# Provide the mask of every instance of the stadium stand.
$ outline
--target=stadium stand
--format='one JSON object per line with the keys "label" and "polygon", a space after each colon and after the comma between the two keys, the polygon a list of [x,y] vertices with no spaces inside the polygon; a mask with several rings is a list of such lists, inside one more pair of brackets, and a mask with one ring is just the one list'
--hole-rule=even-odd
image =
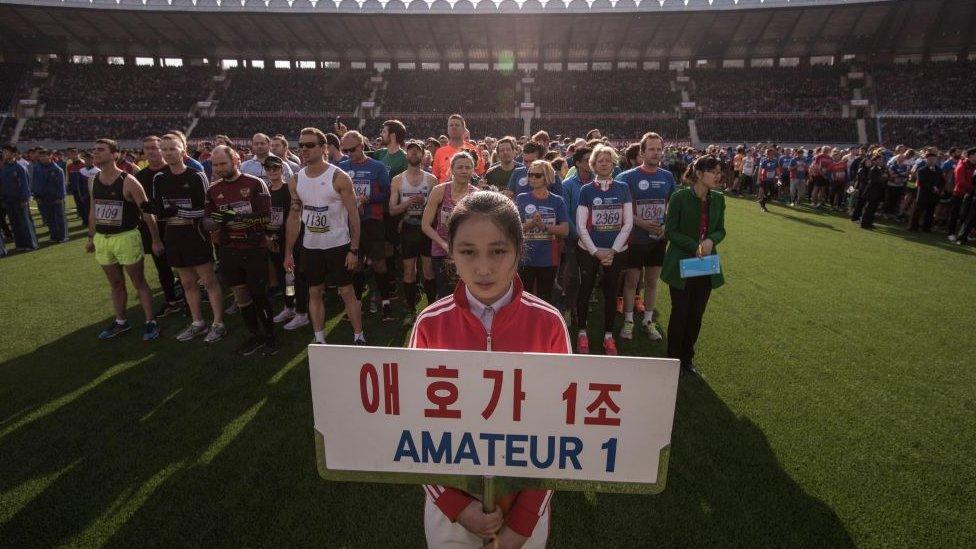
{"label": "stadium stand", "polygon": [[370,73],[364,70],[324,70],[259,68],[243,68],[226,71],[231,84],[217,96],[219,112],[238,112],[351,113],[368,94],[366,86]]}
{"label": "stadium stand", "polygon": [[855,120],[850,118],[832,117],[798,116],[787,115],[770,117],[740,116],[706,116],[699,116],[696,120],[699,137],[704,142],[761,142],[812,143],[856,143],[858,138]]}
{"label": "stadium stand", "polygon": [[147,112],[172,112],[187,113],[194,104],[208,95],[213,69],[206,67],[148,67],[123,65],[54,63],[49,66],[50,76],[41,88],[40,99],[45,103],[47,112],[111,112],[116,113]]}
{"label": "stadium stand", "polygon": [[818,67],[801,68],[700,69],[688,71],[694,85],[693,97],[700,112],[717,113],[798,113],[839,114],[844,96],[840,87],[840,78],[847,67]]}
{"label": "stadium stand", "polygon": [[869,68],[869,72],[873,77],[878,108],[882,111],[911,112],[976,112],[976,96],[973,92],[972,79],[976,66],[976,61],[958,63],[932,63],[922,64],[876,65]]}
{"label": "stadium stand", "polygon": [[21,89],[25,75],[27,71],[27,65],[16,63],[0,63],[0,112],[6,112],[9,106],[11,107],[16,95]]}
{"label": "stadium stand", "polygon": [[536,73],[536,82],[532,88],[532,96],[535,103],[543,106],[546,112],[569,113],[587,113],[591,112],[665,114],[673,113],[678,101],[677,94],[671,90],[670,81],[673,76],[671,72],[627,70],[609,71],[574,71],[560,72],[540,71]]}
{"label": "stadium stand", "polygon": [[171,129],[186,130],[189,120],[186,115],[160,115],[153,113],[143,113],[141,114],[87,114],[53,115],[29,119],[20,136],[22,140],[41,140],[50,139],[55,136],[74,141],[92,141],[99,138],[109,136],[115,139],[138,139],[146,135],[163,133]]}
{"label": "stadium stand", "polygon": [[517,107],[516,81],[518,74],[474,70],[464,71],[438,70],[409,71],[394,70],[384,72],[385,88],[378,93],[377,99],[385,111],[400,113],[509,113],[514,116]]}

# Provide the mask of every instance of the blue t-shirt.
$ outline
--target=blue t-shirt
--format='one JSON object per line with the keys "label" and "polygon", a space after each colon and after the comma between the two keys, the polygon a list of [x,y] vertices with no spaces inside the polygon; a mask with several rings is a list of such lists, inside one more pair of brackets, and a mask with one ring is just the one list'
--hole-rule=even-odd
{"label": "blue t-shirt", "polygon": [[202,164],[197,160],[191,157],[186,157],[184,162],[186,166],[195,171],[199,172],[206,173],[204,168]]}
{"label": "blue t-shirt", "polygon": [[350,158],[341,162],[336,166],[348,175],[352,181],[356,197],[364,196],[368,198],[366,206],[360,210],[364,219],[383,220],[384,209],[388,207],[388,201],[390,196],[391,180],[387,166],[381,161],[366,157],[363,163],[354,163]]}
{"label": "blue t-shirt", "polygon": [[792,157],[783,155],[785,156],[780,156],[779,161],[779,165],[781,169],[781,173],[788,173],[789,167],[790,169],[790,164],[793,159]]}
{"label": "blue t-shirt", "polygon": [[[635,219],[655,222],[663,227],[665,220],[665,213],[666,205],[676,187],[676,182],[672,173],[664,169],[658,169],[651,174],[640,166],[620,174],[617,179],[627,184],[633,200],[635,209]],[[631,242],[644,244],[659,241],[660,237],[651,234],[635,224],[631,234]]]}
{"label": "blue t-shirt", "polygon": [[[515,168],[511,174],[507,186],[508,190],[516,196],[522,193],[531,192],[531,187],[528,182],[527,173],[527,167],[523,165]],[[552,193],[559,194],[561,197],[563,193],[562,182],[557,172],[553,183],[547,189]]]}
{"label": "blue t-shirt", "polygon": [[[578,233],[575,215],[579,201],[579,196],[581,188],[587,184],[581,181],[578,173],[567,178],[563,183],[563,198],[566,203],[569,216],[570,231],[569,238],[578,238]],[[588,182],[593,180],[591,176]]]}
{"label": "blue t-shirt", "polygon": [[761,177],[762,181],[774,181],[776,178],[776,171],[779,166],[778,160],[766,158],[759,162]]}
{"label": "blue t-shirt", "polygon": [[610,249],[622,229],[624,220],[624,208],[632,208],[632,199],[628,185],[620,181],[613,181],[606,191],[599,188],[592,182],[581,188],[579,202],[579,207],[585,207],[589,209],[589,215],[586,222],[586,229],[591,239],[597,248]]}
{"label": "blue t-shirt", "polygon": [[[538,199],[531,192],[519,194],[516,198],[515,202],[523,223],[531,220],[538,212],[546,226],[557,225],[568,221],[568,213],[565,201],[561,196],[550,192],[548,197],[544,199]],[[526,253],[523,258],[523,265],[534,267],[551,267],[559,265],[560,248],[558,244],[559,237],[544,230],[534,228],[525,232]]]}

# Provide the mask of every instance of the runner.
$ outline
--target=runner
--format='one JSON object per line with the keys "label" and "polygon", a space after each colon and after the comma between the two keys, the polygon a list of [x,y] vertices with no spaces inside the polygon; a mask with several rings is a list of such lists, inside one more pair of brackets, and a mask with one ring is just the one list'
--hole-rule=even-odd
{"label": "runner", "polygon": [[163,245],[153,216],[140,211],[140,205],[148,203],[145,191],[135,178],[117,168],[114,156],[118,151],[117,143],[108,139],[98,139],[93,149],[94,159],[100,170],[88,183],[92,202],[90,207],[86,252],[94,254],[110,284],[115,317],[110,325],[99,334],[99,339],[106,340],[132,329],[126,317],[127,299],[125,280],[126,274],[137,292],[146,320],[143,336],[144,341],[158,339],[160,331],[152,310],[152,295],[144,275],[143,247],[138,228],[141,217],[151,236],[151,250],[157,254],[163,254]]}
{"label": "runner", "polygon": [[293,173],[297,173],[300,168],[300,158],[290,151],[288,139],[283,135],[277,134],[271,138],[271,156],[276,156],[289,166]]}
{"label": "runner", "polygon": [[829,169],[833,161],[826,152],[827,147],[821,147],[814,151],[815,155],[812,161],[809,165],[809,173],[811,177],[811,183],[813,187],[811,198],[811,203],[814,208],[821,208],[826,198],[829,185],[828,176]]}
{"label": "runner", "polygon": [[433,155],[432,173],[442,182],[448,181],[452,173],[451,161],[457,152],[468,151],[476,161],[475,168],[476,173],[483,174],[486,168],[484,159],[480,154],[475,144],[465,141],[464,137],[467,131],[466,124],[464,118],[458,114],[452,114],[448,119],[448,135]]}
{"label": "runner", "polygon": [[[513,199],[519,194],[531,191],[526,173],[527,173],[527,166],[536,160],[542,159],[546,151],[540,144],[534,141],[529,141],[522,148],[522,154],[524,165],[520,166],[514,168],[507,183],[506,196]],[[563,194],[562,181],[557,177],[547,189],[551,192],[561,196]]]}
{"label": "runner", "polygon": [[[242,173],[260,178],[267,186],[269,179],[264,170],[263,165],[264,160],[271,154],[271,140],[265,133],[257,133],[252,137],[251,144],[251,150],[253,157],[243,162],[239,168]],[[283,176],[285,180],[290,180],[293,175],[292,168],[285,164],[284,172]]]}
{"label": "runner", "polygon": [[[308,301],[308,288],[303,275],[295,272],[287,273],[284,268],[285,245],[287,220],[290,214],[291,194],[287,184],[282,177],[283,171],[282,160],[276,156],[269,156],[264,163],[264,168],[270,179],[271,213],[268,225],[270,273],[283,296],[284,306],[281,312],[272,319],[276,323],[285,323],[284,330],[294,330],[309,324],[307,311]],[[292,287],[290,291],[287,282],[289,275],[293,278]],[[300,246],[294,250],[298,255]]]}
{"label": "runner", "polygon": [[759,164],[759,178],[760,184],[758,200],[760,207],[763,212],[768,212],[766,205],[767,201],[775,195],[777,186],[780,165],[774,148],[771,147],[766,149],[766,157]]}
{"label": "runner", "polygon": [[806,193],[807,166],[804,149],[797,149],[794,153],[794,155],[789,164],[790,176],[790,206],[794,207],[800,204],[803,197]]}
{"label": "runner", "polygon": [[437,299],[449,296],[455,287],[451,284],[453,277],[448,269],[447,260],[448,253],[447,230],[448,221],[457,202],[467,195],[478,190],[470,183],[476,168],[471,154],[466,152],[457,152],[450,159],[451,182],[438,184],[430,193],[423,215],[421,226],[423,231],[432,240],[431,255],[436,283]]}
{"label": "runner", "polygon": [[[166,258],[166,254],[153,254],[151,246],[152,240],[147,224],[141,222],[139,226],[144,254],[150,254],[155,265],[159,282],[164,294],[165,302],[156,313],[156,318],[161,318],[180,311],[185,303],[182,298],[177,292],[175,275]],[[160,137],[153,135],[143,138],[143,152],[147,162],[146,166],[137,172],[135,177],[142,186],[146,195],[151,197],[155,194],[153,182],[155,175],[168,168],[163,159],[160,147]],[[165,241],[165,221],[158,218],[157,224],[160,240]]]}
{"label": "runner", "polygon": [[429,306],[436,300],[436,284],[431,259],[431,241],[421,228],[421,221],[429,193],[438,184],[434,175],[421,169],[424,153],[423,144],[417,141],[407,141],[406,148],[407,169],[392,179],[389,208],[392,215],[403,216],[400,226],[400,246],[403,264],[403,282],[407,312],[403,322],[404,327],[412,326],[416,317],[417,291],[417,257],[420,257],[420,270],[423,275],[423,286]]}
{"label": "runner", "polygon": [[497,142],[495,150],[497,158],[497,163],[491,166],[486,172],[483,178],[487,186],[486,190],[502,191],[507,189],[508,183],[514,170],[522,165],[514,161],[517,146],[514,137],[506,136]]}
{"label": "runner", "polygon": [[382,124],[380,136],[383,147],[371,152],[368,156],[383,163],[388,168],[391,178],[395,177],[406,170],[408,166],[406,154],[402,148],[406,140],[406,126],[398,120],[387,120]]}
{"label": "runner", "polygon": [[848,162],[841,155],[841,151],[835,148],[832,153],[832,161],[829,168],[830,180],[829,206],[838,211],[846,210],[845,205],[847,197],[847,189],[849,185],[848,178]]}
{"label": "runner", "polygon": [[272,308],[268,295],[268,257],[265,233],[271,210],[270,193],[262,180],[239,172],[240,156],[231,147],[219,146],[213,150],[211,158],[214,173],[219,179],[208,189],[205,212],[218,234],[221,276],[225,284],[231,287],[240,312],[251,336],[236,349],[236,353],[247,357],[262,348],[265,357],[278,353],[278,345],[275,337]]}
{"label": "runner", "polygon": [[338,289],[353,327],[355,345],[367,345],[362,326],[361,308],[352,285],[352,278],[358,264],[360,233],[359,211],[352,181],[341,169],[325,160],[326,135],[319,129],[310,127],[301,130],[299,138],[300,149],[305,166],[288,184],[292,196],[287,226],[284,268],[290,271],[295,269],[296,243],[303,226],[299,268],[309,285],[309,313],[313,327],[315,343],[325,344],[324,326],[325,318],[323,294],[327,277]]}
{"label": "runner", "polygon": [[609,355],[617,355],[617,349],[612,335],[620,273],[625,264],[625,254],[633,224],[633,212],[632,199],[627,185],[612,179],[613,169],[617,161],[616,151],[607,145],[596,145],[588,162],[595,175],[595,180],[581,188],[578,207],[575,215],[580,236],[577,254],[580,271],[581,285],[577,300],[577,321],[578,325],[577,352],[581,354],[589,354],[589,342],[586,330],[589,303],[599,270],[604,301],[604,352]]}
{"label": "runner", "polygon": [[[177,341],[186,342],[204,333],[204,342],[213,343],[223,338],[227,331],[223,323],[222,290],[214,271],[213,250],[209,235],[201,227],[206,205],[208,182],[203,172],[190,169],[184,162],[183,142],[177,135],[165,134],[160,141],[162,156],[168,167],[155,175],[152,183],[153,195],[149,204],[150,212],[165,219],[166,226],[164,242],[169,265],[177,270],[193,322],[176,336]],[[213,315],[213,322],[208,330],[202,315],[199,282],[203,282]]]}
{"label": "runner", "polygon": [[657,289],[666,248],[664,228],[667,203],[676,188],[676,182],[672,173],[660,167],[663,150],[663,139],[658,133],[650,132],[642,137],[640,144],[642,148],[643,165],[619,174],[617,179],[627,185],[633,200],[634,214],[634,227],[631,233],[623,292],[624,322],[620,332],[620,337],[628,340],[633,338],[635,300],[642,271],[644,284],[644,315],[641,326],[653,342],[663,339],[653,322],[653,311],[656,303]]}
{"label": "runner", "polygon": [[532,192],[519,194],[515,201],[522,223],[522,229],[526,245],[519,272],[525,290],[551,304],[553,303],[553,289],[560,261],[561,239],[569,234],[568,212],[565,201],[560,195],[549,192],[548,187],[555,179],[555,173],[551,165],[546,160],[536,160],[529,165],[527,173]]}
{"label": "runner", "polygon": [[367,157],[364,152],[365,138],[358,131],[349,131],[344,134],[341,141],[343,154],[348,155],[348,159],[338,164],[338,168],[347,174],[353,183],[360,209],[361,222],[360,259],[359,269],[354,278],[357,299],[362,299],[363,288],[365,284],[365,268],[367,263],[372,269],[376,282],[373,292],[378,288],[382,302],[382,316],[384,321],[392,320],[392,307],[390,301],[391,288],[390,277],[386,260],[386,226],[384,220],[384,209],[388,209],[390,193],[390,180],[389,171],[383,163]]}

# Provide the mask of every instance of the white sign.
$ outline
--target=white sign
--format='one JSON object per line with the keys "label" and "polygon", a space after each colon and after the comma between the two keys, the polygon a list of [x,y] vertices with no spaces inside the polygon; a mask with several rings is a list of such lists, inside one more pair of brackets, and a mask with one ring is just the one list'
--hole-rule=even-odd
{"label": "white sign", "polygon": [[680,104],[681,108],[688,109],[692,109],[696,108],[696,102],[690,101],[682,101]]}
{"label": "white sign", "polygon": [[679,370],[677,359],[430,350],[319,345],[308,347],[315,428],[324,440],[324,470],[411,474],[440,475],[470,475],[646,484],[663,484],[673,423]]}
{"label": "white sign", "polygon": [[865,107],[869,106],[869,100],[865,99],[852,99],[850,102],[851,106],[858,107]]}
{"label": "white sign", "polygon": [[676,79],[677,82],[684,83],[690,82],[690,77],[688,76],[683,75],[681,76],[677,76]]}
{"label": "white sign", "polygon": [[849,72],[848,74],[848,78],[853,80],[854,79],[864,79],[865,75],[864,72]]}
{"label": "white sign", "polygon": [[520,105],[521,110],[534,110],[535,107],[534,102],[521,102]]}
{"label": "white sign", "polygon": [[365,109],[370,109],[375,108],[376,105],[374,101],[364,101],[361,103],[361,107]]}

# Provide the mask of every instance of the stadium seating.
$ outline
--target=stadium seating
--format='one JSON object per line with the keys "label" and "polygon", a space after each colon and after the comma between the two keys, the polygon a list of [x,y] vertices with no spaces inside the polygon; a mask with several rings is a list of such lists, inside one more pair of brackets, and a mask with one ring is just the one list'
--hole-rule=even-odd
{"label": "stadium seating", "polygon": [[7,112],[8,107],[12,106],[13,101],[23,82],[27,69],[26,65],[14,63],[0,63],[0,112]]}
{"label": "stadium seating", "polygon": [[99,112],[122,113],[147,112],[172,112],[187,113],[196,102],[205,98],[212,83],[213,69],[206,67],[152,67],[113,65],[71,64],[52,64],[49,68],[50,76],[41,88],[40,99],[45,104],[47,112]]}
{"label": "stadium seating", "polygon": [[[916,148],[932,145],[945,149],[952,146],[972,147],[976,142],[976,119],[970,118],[884,118],[880,120],[881,134],[884,142],[889,145],[904,144]],[[876,133],[877,125],[874,119],[868,121],[868,134],[871,141],[878,139]]]}
{"label": "stadium seating", "polygon": [[231,84],[217,95],[218,105],[217,112],[244,112],[337,113],[352,113],[362,100],[369,96],[366,85],[370,72],[363,70],[264,69],[246,68],[226,71]]}
{"label": "stadium seating", "polygon": [[696,69],[687,72],[693,82],[692,98],[702,113],[796,113],[839,114],[846,96],[840,85],[840,78],[846,69],[842,67],[829,67],[818,66],[803,68]]}
{"label": "stadium seating", "polygon": [[858,139],[855,119],[835,117],[809,117],[787,116],[767,118],[743,117],[699,116],[696,120],[699,137],[703,142],[767,142],[790,143],[856,143]]}
{"label": "stadium seating", "polygon": [[102,115],[75,115],[55,116],[49,115],[42,118],[29,119],[20,136],[22,140],[40,140],[61,138],[73,141],[92,141],[99,138],[108,137],[115,139],[138,139],[150,134],[160,135],[168,130],[177,129],[184,131],[187,127],[189,120],[186,116],[174,115],[153,116],[119,115],[110,118]]}
{"label": "stadium seating", "polygon": [[972,76],[976,70],[976,61],[963,63],[947,63],[879,65],[871,67],[868,72],[873,77],[878,109],[882,111],[907,112],[976,112],[976,93],[973,93]]}
{"label": "stadium seating", "polygon": [[511,113],[514,117],[520,95],[516,93],[517,74],[473,70],[469,71],[400,71],[394,70],[382,73],[387,86],[378,93],[377,99],[384,112],[400,114],[405,113]]}
{"label": "stadium seating", "polygon": [[635,139],[649,131],[655,131],[667,140],[686,140],[688,136],[688,125],[685,120],[675,117],[645,118],[624,117],[610,118],[597,115],[588,115],[580,117],[544,118],[533,120],[533,130],[546,129],[552,138],[560,134],[564,137],[583,137],[589,130],[599,129],[603,135],[615,140],[628,139]]}
{"label": "stadium seating", "polygon": [[672,114],[679,101],[676,94],[670,88],[671,73],[658,71],[617,70],[611,71],[577,72],[573,71],[559,72],[540,71],[536,73],[536,80],[532,87],[532,100],[546,113],[617,113]]}
{"label": "stadium seating", "polygon": [[[193,132],[191,137],[209,139],[220,133],[235,138],[249,138],[259,132],[271,135],[282,134],[291,141],[297,140],[301,129],[305,127],[316,127],[327,133],[333,131],[334,117],[291,115],[238,114],[240,115],[220,115],[209,118],[201,118]],[[343,119],[343,122],[353,128],[357,127],[358,119]]]}

